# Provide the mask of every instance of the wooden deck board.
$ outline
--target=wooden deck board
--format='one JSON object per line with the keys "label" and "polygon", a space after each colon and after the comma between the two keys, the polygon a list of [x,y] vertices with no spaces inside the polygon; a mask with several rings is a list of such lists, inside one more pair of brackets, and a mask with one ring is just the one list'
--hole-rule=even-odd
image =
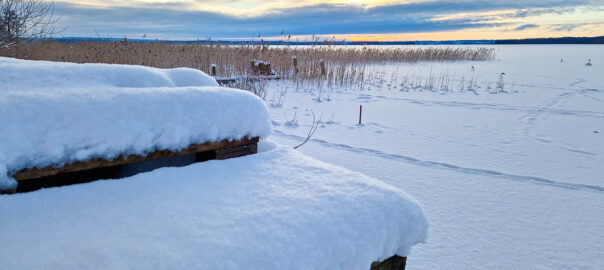
{"label": "wooden deck board", "polygon": [[371,270],[405,270],[406,266],[407,257],[403,257],[395,255],[381,262],[375,262],[371,264]]}
{"label": "wooden deck board", "polygon": [[227,86],[236,83],[237,81],[246,80],[252,81],[269,80],[279,80],[282,78],[278,75],[274,74],[272,75],[260,75],[246,76],[224,77],[215,77],[216,80],[219,85],[223,86]]}
{"label": "wooden deck board", "polygon": [[194,144],[180,151],[176,152],[168,150],[160,150],[152,152],[147,155],[131,155],[127,156],[121,155],[112,160],[108,160],[99,158],[93,159],[86,161],[70,163],[61,167],[49,166],[42,168],[30,168],[19,171],[11,176],[18,181],[51,176],[64,173],[68,173],[113,166],[129,164],[165,158],[177,156],[193,154],[201,152],[221,150],[253,144],[254,145],[259,141],[258,137],[251,138],[245,137],[243,139],[231,141],[225,140],[218,142],[210,142],[202,144]]}

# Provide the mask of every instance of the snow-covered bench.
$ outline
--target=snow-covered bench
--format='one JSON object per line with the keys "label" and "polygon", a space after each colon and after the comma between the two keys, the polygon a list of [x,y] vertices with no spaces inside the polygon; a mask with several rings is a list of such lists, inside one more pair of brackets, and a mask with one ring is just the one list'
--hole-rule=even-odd
{"label": "snow-covered bench", "polygon": [[407,256],[412,246],[426,239],[427,222],[418,203],[400,190],[375,179],[312,159],[292,149],[280,147],[269,149],[261,143],[260,153],[239,158],[198,163],[179,168],[164,168],[140,174],[118,181],[98,181],[82,185],[73,185],[14,195],[0,195],[0,260],[4,269],[287,269],[369,270],[372,261],[381,261],[395,254]]}
{"label": "snow-covered bench", "polygon": [[[125,164],[178,155],[189,155],[189,159],[209,159],[205,153],[212,150],[216,158],[226,158],[255,152],[255,144],[259,138],[268,136],[270,129],[267,110],[262,100],[246,91],[218,87],[214,79],[199,71],[185,68],[164,70],[139,66],[61,63],[40,61],[27,61],[0,57],[0,161],[0,190],[15,190],[18,181],[28,181],[29,186],[47,186],[48,183],[39,183],[40,178],[63,173],[70,173],[102,168],[112,168]],[[133,170],[130,166],[115,173],[120,174]],[[86,175],[81,173],[73,176],[83,180]],[[180,160],[175,163],[185,165],[192,162]],[[43,180],[60,182],[55,178]],[[105,175],[97,170],[94,175]]]}

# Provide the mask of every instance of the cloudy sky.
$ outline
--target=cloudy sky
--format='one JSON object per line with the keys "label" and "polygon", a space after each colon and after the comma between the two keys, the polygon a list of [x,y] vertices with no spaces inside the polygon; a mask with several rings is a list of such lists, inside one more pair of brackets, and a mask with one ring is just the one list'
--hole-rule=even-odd
{"label": "cloudy sky", "polygon": [[493,39],[574,36],[593,36],[604,35],[604,0],[404,0],[400,1],[358,0],[339,1],[231,0],[138,0],[131,1],[102,0],[65,0],[55,2],[55,15],[60,17],[58,28],[65,28],[58,36],[81,37],[120,37],[157,39],[224,39],[276,38],[291,35],[293,39],[307,39],[313,35],[351,40],[436,40]]}

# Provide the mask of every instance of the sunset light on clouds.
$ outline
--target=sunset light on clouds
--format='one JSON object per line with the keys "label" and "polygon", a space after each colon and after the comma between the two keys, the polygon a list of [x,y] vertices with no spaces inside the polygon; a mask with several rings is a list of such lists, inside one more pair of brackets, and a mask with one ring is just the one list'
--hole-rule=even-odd
{"label": "sunset light on clouds", "polygon": [[571,36],[596,36],[604,34],[604,2],[599,0],[549,0],[545,1],[529,0],[525,1],[507,0],[495,1],[475,0],[453,1],[434,0],[430,1],[413,0],[401,1],[350,0],[340,1],[253,1],[152,0],[126,1],[74,0],[70,1],[55,1],[55,14],[61,18],[57,26],[66,28],[59,35],[69,37],[87,37],[94,36],[139,38],[143,36],[155,39],[195,39],[202,38],[225,39],[247,39],[261,37],[271,39],[277,39],[287,36],[301,40],[314,36],[333,37],[354,41],[369,40],[381,41],[412,40],[504,39]]}

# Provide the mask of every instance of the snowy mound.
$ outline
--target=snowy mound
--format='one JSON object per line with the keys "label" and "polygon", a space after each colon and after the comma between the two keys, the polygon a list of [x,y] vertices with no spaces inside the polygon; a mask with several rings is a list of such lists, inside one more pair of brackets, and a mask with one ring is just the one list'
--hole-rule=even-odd
{"label": "snowy mound", "polygon": [[406,256],[414,244],[425,241],[427,234],[427,222],[419,204],[402,191],[375,179],[315,160],[290,149],[277,148],[270,151],[235,159],[205,162],[179,168],[164,168],[117,181],[99,181],[87,184],[47,189],[30,193],[0,196],[0,260],[6,269],[302,269],[323,269],[368,270],[372,261],[385,259],[395,254]]}
{"label": "snowy mound", "polygon": [[162,69],[141,66],[106,64],[86,64],[64,63],[45,61],[34,61],[0,57],[0,85],[25,88],[40,87],[105,86],[141,88],[142,87],[170,87],[193,86],[218,86],[216,80],[208,75],[198,70],[188,68]]}
{"label": "snowy mound", "polygon": [[0,190],[14,188],[17,182],[8,177],[20,169],[56,165],[98,157],[111,159],[121,154],[143,154],[156,150],[179,150],[191,144],[228,139],[239,139],[245,136],[254,137],[266,137],[271,133],[267,109],[263,101],[247,91],[216,87],[216,81],[202,72],[190,69],[163,70],[136,66],[58,63],[0,58],[0,132]]}

